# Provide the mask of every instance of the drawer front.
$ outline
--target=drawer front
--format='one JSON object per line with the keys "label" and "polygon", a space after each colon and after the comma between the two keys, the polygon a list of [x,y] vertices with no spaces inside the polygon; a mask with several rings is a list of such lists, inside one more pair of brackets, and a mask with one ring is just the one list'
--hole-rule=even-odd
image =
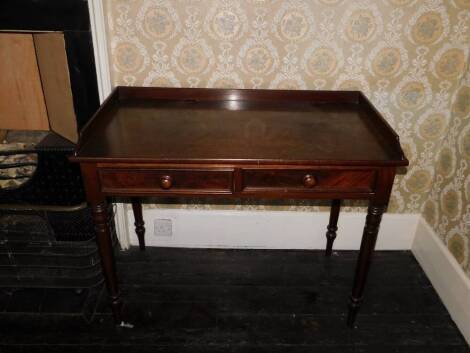
{"label": "drawer front", "polygon": [[376,176],[376,172],[372,170],[330,170],[326,169],[280,170],[254,169],[245,169],[243,172],[243,191],[255,191],[259,190],[274,191],[301,192],[311,191],[320,192],[324,191],[327,192],[369,192],[373,191]]}
{"label": "drawer front", "polygon": [[233,180],[233,170],[195,170],[173,169],[141,169],[137,170],[117,169],[101,169],[99,173],[100,175],[101,186],[103,191],[124,192],[158,192],[175,193],[181,194],[184,193],[190,194],[195,193],[232,193]]}

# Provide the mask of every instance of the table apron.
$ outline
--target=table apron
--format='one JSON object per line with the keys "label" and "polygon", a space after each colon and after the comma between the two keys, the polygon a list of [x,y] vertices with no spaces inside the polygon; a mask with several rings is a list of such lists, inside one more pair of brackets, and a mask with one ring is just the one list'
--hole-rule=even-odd
{"label": "table apron", "polygon": [[148,167],[124,168],[110,166],[97,168],[100,192],[107,196],[172,197],[212,197],[235,198],[274,199],[371,199],[379,186],[377,182],[378,170],[371,168],[330,168],[308,167],[286,168],[189,168],[185,167],[161,168]]}

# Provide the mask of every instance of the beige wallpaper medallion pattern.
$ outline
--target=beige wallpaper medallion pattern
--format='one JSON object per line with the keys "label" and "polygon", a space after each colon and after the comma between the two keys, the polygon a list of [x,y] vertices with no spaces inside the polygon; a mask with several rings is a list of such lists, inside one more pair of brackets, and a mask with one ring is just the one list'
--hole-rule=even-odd
{"label": "beige wallpaper medallion pattern", "polygon": [[[122,0],[106,0],[106,9],[113,84],[118,85],[169,86],[176,87],[216,87],[306,89],[359,89],[366,93],[400,135],[403,146],[411,163],[406,174],[397,178],[389,208],[391,212],[422,213],[447,245],[466,272],[470,275],[470,81],[469,64],[470,0]],[[298,203],[282,206],[242,203],[238,205],[217,205],[190,203],[178,207],[286,208],[319,209],[315,205]]]}

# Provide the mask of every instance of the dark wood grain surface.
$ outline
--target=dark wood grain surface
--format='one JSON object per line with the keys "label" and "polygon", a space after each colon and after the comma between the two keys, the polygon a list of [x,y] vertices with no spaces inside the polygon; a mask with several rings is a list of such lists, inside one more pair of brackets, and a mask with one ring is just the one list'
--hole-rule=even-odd
{"label": "dark wood grain surface", "polygon": [[[203,90],[208,96],[201,96],[198,90],[188,90],[188,97],[172,96],[145,99],[158,89],[132,88],[118,88],[112,106],[94,118],[98,120],[82,139],[77,155],[79,161],[92,158],[124,159],[129,160],[217,162],[271,163],[275,162],[292,163],[296,162],[345,164],[405,165],[406,161],[396,139],[380,118],[361,97],[359,92],[340,92],[342,100],[331,102],[336,92],[324,92],[308,95],[287,91]],[[226,91],[220,100],[209,99],[222,94],[220,91]],[[126,98],[130,90],[133,94],[130,98]]]}

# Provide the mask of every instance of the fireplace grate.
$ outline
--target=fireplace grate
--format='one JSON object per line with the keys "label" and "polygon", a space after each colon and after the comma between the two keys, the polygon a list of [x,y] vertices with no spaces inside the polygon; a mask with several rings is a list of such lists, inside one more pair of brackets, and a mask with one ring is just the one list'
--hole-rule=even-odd
{"label": "fireplace grate", "polygon": [[[92,230],[85,231],[92,224],[89,210],[84,203],[80,209],[46,210],[22,210],[0,209],[0,287],[30,287],[53,288],[86,288],[96,286],[102,282],[100,259]],[[116,239],[114,226],[112,222],[112,233]],[[55,218],[58,222],[50,221]],[[111,206],[108,212],[112,213]]]}

